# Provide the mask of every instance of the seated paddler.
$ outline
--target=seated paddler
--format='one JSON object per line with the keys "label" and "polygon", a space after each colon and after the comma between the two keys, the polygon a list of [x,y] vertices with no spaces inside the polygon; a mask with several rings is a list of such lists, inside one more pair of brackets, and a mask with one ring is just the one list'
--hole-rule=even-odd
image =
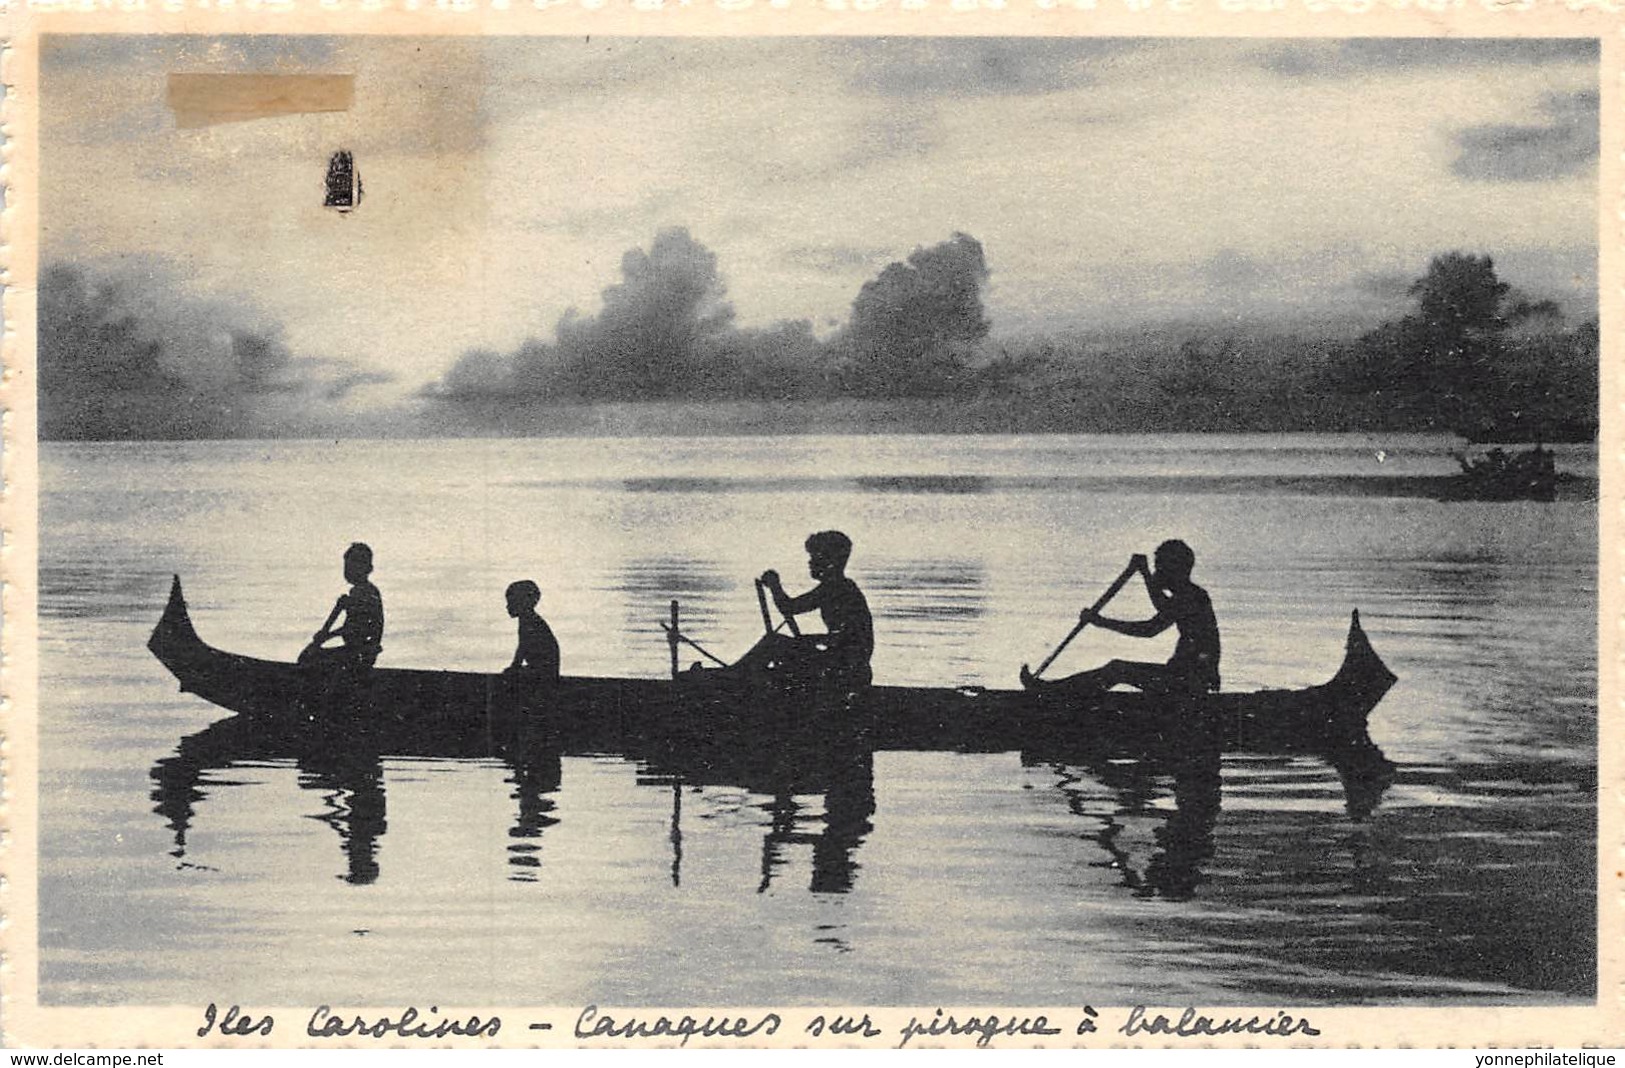
{"label": "seated paddler", "polygon": [[560,675],[560,648],[553,631],[537,610],[541,597],[540,587],[532,580],[519,580],[510,584],[505,591],[507,613],[517,621],[517,644],[512,662],[504,671],[505,675],[539,683],[556,683]]}
{"label": "seated paddler", "polygon": [[299,663],[322,667],[366,669],[372,667],[381,651],[381,640],[384,627],[384,611],[380,592],[369,580],[373,567],[373,553],[368,545],[358,542],[348,548],[343,557],[343,573],[351,588],[339,597],[324,623],[299,657]]}
{"label": "seated paddler", "polygon": [[1196,558],[1192,549],[1181,540],[1168,540],[1156,548],[1154,571],[1143,554],[1136,554],[1132,563],[1143,577],[1155,614],[1150,619],[1133,621],[1111,619],[1089,608],[1080,614],[1080,624],[1090,624],[1134,638],[1156,638],[1171,627],[1178,629],[1174,651],[1165,664],[1114,659],[1102,667],[1053,681],[1035,679],[1024,666],[1020,675],[1023,686],[1030,690],[1090,697],[1122,684],[1147,693],[1191,697],[1219,690],[1220,635],[1209,593],[1191,580]]}
{"label": "seated paddler", "polygon": [[849,692],[868,686],[872,678],[870,663],[874,648],[873,620],[865,597],[858,585],[844,573],[852,550],[852,541],[840,531],[823,531],[812,535],[805,541],[809,574],[817,584],[810,590],[793,598],[785,592],[778,572],[769,569],[760,577],[780,613],[787,618],[818,610],[826,633],[805,635],[794,640],[792,655],[803,659],[805,669]]}

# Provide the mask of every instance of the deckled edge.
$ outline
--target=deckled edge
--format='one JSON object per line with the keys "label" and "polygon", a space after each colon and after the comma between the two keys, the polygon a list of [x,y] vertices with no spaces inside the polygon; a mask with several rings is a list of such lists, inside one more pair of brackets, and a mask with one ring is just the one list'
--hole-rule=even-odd
{"label": "deckled edge", "polygon": [[[17,156],[29,157],[37,195],[38,114],[19,98],[18,64],[38,58],[39,38],[31,16],[62,12],[74,19],[149,32],[172,17],[205,12],[211,23],[222,14],[220,0],[14,0],[0,0],[0,197],[0,315],[0,722],[0,1045],[12,1046],[19,1007],[27,1024],[39,1008],[37,975],[19,975],[14,963],[17,932],[38,936],[37,902],[32,888],[19,886],[18,867],[32,880],[37,859],[37,723],[30,710],[37,691],[37,398],[34,352],[36,249],[33,239],[16,248],[21,224],[38,238],[37,198],[26,210],[18,206]],[[478,31],[511,19],[510,33],[569,33],[590,21],[621,18],[617,32],[773,32],[763,14],[819,23],[818,32],[886,32],[900,12],[921,20],[915,32],[960,32],[993,19],[1010,22],[1012,33],[1033,33],[1031,17],[1107,14],[1099,22],[1065,27],[1081,32],[1123,32],[1123,11],[1166,33],[1174,16],[1186,15],[1193,35],[1203,15],[1225,11],[1237,16],[1236,35],[1254,36],[1256,20],[1324,13],[1334,37],[1352,32],[1340,19],[1353,15],[1408,15],[1442,23],[1455,15],[1534,18],[1625,12],[1625,0],[1215,0],[1212,13],[1196,11],[1198,0],[855,0],[471,0],[234,0],[246,33],[274,33],[291,20],[326,20],[333,33],[366,32],[364,24],[415,17],[426,34]],[[1580,1040],[1625,1043],[1625,737],[1625,521],[1625,500],[1618,491],[1625,474],[1625,48],[1625,20],[1610,35],[1602,28],[1599,85],[1605,102],[1597,192],[1601,340],[1599,375],[1598,746],[1598,1023],[1603,1033]],[[1399,1022],[1387,1041],[1302,1043],[1323,1048],[1428,1047],[1426,1036]],[[37,68],[21,76],[25,90],[38,93]],[[679,28],[669,20],[690,15],[702,24]],[[110,1045],[89,1034],[77,1037],[84,1046]],[[1190,1044],[1176,1048],[1236,1048],[1235,1044]],[[241,1048],[290,1048],[280,1043],[242,1044]],[[37,946],[27,947],[27,964],[37,965]],[[20,114],[32,127],[19,132]],[[28,923],[15,922],[20,907]]]}

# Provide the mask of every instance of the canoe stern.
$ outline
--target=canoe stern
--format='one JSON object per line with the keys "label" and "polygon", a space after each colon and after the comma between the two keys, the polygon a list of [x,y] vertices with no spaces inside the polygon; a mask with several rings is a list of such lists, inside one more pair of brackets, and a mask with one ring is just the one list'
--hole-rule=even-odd
{"label": "canoe stern", "polygon": [[210,650],[198,635],[190,618],[179,576],[174,575],[168,602],[147,643],[148,650],[182,682],[183,693],[188,689],[185,684],[187,667],[196,661],[200,653]]}
{"label": "canoe stern", "polygon": [[1399,679],[1387,666],[1376,652],[1362,626],[1358,609],[1353,611],[1342,664],[1328,686],[1348,696],[1348,709],[1357,710],[1362,726],[1370,712]]}

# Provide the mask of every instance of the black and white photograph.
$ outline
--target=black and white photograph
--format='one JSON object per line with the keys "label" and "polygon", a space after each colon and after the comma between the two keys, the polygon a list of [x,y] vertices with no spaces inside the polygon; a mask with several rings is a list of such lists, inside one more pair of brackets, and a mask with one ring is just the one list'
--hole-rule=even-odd
{"label": "black and white photograph", "polygon": [[1617,16],[1579,11],[1549,33],[1365,35],[1174,33],[1094,37],[1080,21],[981,33],[872,32],[853,21],[807,33],[671,33],[652,21],[573,33],[289,31],[40,22],[7,75],[34,127],[33,237],[12,246],[8,357],[7,502],[9,1044],[98,1044],[61,1021],[109,1021],[110,1044],[414,1045],[928,1045],[1299,1044],[1620,1044],[1618,638],[1618,395],[1601,353],[1615,352],[1620,147],[1602,132],[1619,99]]}

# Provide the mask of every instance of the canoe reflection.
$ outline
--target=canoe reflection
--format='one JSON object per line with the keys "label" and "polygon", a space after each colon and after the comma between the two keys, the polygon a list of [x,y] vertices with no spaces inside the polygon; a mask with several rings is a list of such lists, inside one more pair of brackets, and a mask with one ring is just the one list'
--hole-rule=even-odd
{"label": "canoe reflection", "polygon": [[[563,778],[563,751],[543,732],[504,738],[468,738],[453,746],[439,737],[431,753],[402,752],[397,744],[386,749],[364,732],[279,728],[247,716],[231,716],[181,740],[174,754],[158,760],[152,770],[154,811],[164,818],[175,838],[171,856],[188,868],[187,841],[200,803],[214,791],[241,784],[231,770],[292,762],[300,788],[320,794],[320,811],[307,815],[337,832],[345,863],[337,878],[354,885],[372,884],[380,878],[379,843],[387,828],[383,758],[423,756],[456,760],[502,761],[516,814],[506,837],[510,879],[535,883],[541,866],[544,832],[560,823],[557,801]],[[871,830],[875,807],[872,751],[865,737],[818,733],[816,746],[786,745],[693,746],[666,739],[640,752],[614,754],[646,768],[637,782],[672,790],[671,840],[673,884],[680,885],[682,865],[682,793],[685,788],[733,787],[769,798],[760,890],[766,891],[792,846],[812,846],[812,893],[849,892],[858,868],[854,853]],[[814,795],[823,795],[823,815],[815,815],[808,801]]]}
{"label": "canoe reflection", "polygon": [[517,814],[514,826],[509,830],[508,863],[513,869],[509,877],[515,881],[532,882],[537,880],[536,872],[541,866],[541,840],[546,829],[559,824],[560,818],[551,814],[557,809],[553,795],[559,791],[562,781],[562,760],[557,748],[543,747],[509,755],[510,775],[506,781],[515,788],[510,797],[517,802]]}
{"label": "canoe reflection", "polygon": [[196,807],[216,787],[236,785],[231,779],[211,777],[229,769],[292,760],[298,772],[298,786],[321,794],[322,811],[309,816],[336,830],[347,864],[339,879],[362,886],[378,880],[378,841],[387,829],[381,755],[377,751],[355,743],[339,746],[298,745],[280,731],[270,731],[246,717],[232,716],[182,740],[173,755],[159,760],[150,773],[155,787],[150,797],[174,834],[174,847],[169,854],[186,867],[187,836],[194,820]]}
{"label": "canoe reflection", "polygon": [[[1216,748],[1201,749],[1173,760],[1104,754],[1071,748],[1028,749],[1022,755],[1024,765],[1050,767],[1071,812],[1099,824],[1090,837],[1107,855],[1097,866],[1118,872],[1118,883],[1139,897],[1190,900],[1205,880],[1204,867],[1213,859],[1222,798],[1221,756]],[[1366,739],[1317,755],[1336,771],[1343,787],[1345,810],[1358,825],[1373,811],[1394,779],[1394,768],[1376,745]],[[1126,841],[1150,826],[1151,849],[1149,854]],[[1171,795],[1172,810],[1157,803]]]}
{"label": "canoe reflection", "polygon": [[347,871],[340,876],[347,883],[363,885],[374,883],[379,876],[378,841],[387,828],[381,756],[374,752],[339,751],[334,753],[306,754],[298,759],[299,785],[303,788],[321,792],[325,811],[311,816],[337,831],[347,862]]}
{"label": "canoe reflection", "polygon": [[[152,801],[175,835],[172,856],[187,868],[187,838],[200,803],[215,790],[235,785],[229,769],[292,762],[300,787],[320,794],[321,811],[309,815],[337,833],[345,863],[337,878],[362,886],[380,879],[379,843],[387,828],[383,756],[503,762],[515,814],[507,836],[506,861],[513,881],[538,881],[545,833],[561,821],[558,805],[565,753],[547,730],[466,737],[454,744],[438,736],[430,752],[403,751],[398,744],[385,748],[365,733],[276,727],[247,716],[231,716],[181,740],[175,753],[158,761],[152,770]],[[803,849],[810,849],[810,893],[850,893],[862,868],[856,854],[874,829],[876,806],[873,738],[864,730],[835,730],[825,721],[819,729],[728,739],[691,737],[679,732],[621,753],[585,752],[570,755],[614,756],[640,765],[638,785],[670,790],[671,883],[681,886],[683,863],[683,793],[711,787],[739,789],[759,798],[764,818],[758,893],[768,892]],[[1137,896],[1184,900],[1197,894],[1214,853],[1214,833],[1221,815],[1221,756],[1218,744],[1198,744],[1179,756],[1103,749],[1080,742],[1028,746],[1021,754],[1024,765],[1051,768],[1070,811],[1099,825],[1089,836],[1107,856],[1101,865],[1117,872],[1121,885]],[[1318,756],[1336,770],[1344,789],[1345,808],[1357,823],[1369,816],[1392,781],[1394,768],[1367,736]],[[1129,844],[1150,829],[1151,851]]]}
{"label": "canoe reflection", "polygon": [[[667,786],[673,790],[671,829],[673,884],[681,885],[682,845],[682,788],[733,787],[767,799],[761,806],[768,819],[762,845],[761,876],[756,892],[767,893],[795,847],[811,847],[811,893],[849,893],[860,867],[854,855],[872,829],[875,812],[873,750],[864,734],[819,736],[818,745],[745,747],[731,753],[718,747],[688,748],[667,747],[645,758],[651,774],[639,780],[642,785]],[[820,816],[809,799],[821,794],[824,808]]]}
{"label": "canoe reflection", "polygon": [[[1215,752],[1184,761],[1172,770],[1174,810],[1166,813],[1156,807],[1165,777],[1150,763],[1136,759],[1035,760],[1033,754],[1024,754],[1024,762],[1048,764],[1058,778],[1056,784],[1073,813],[1100,824],[1092,837],[1109,858],[1098,865],[1118,872],[1120,884],[1138,896],[1185,900],[1193,897],[1203,878],[1202,865],[1214,855],[1214,830],[1220,811],[1220,756]],[[1131,826],[1149,821],[1155,824],[1152,834],[1156,849],[1142,864],[1122,839]]]}
{"label": "canoe reflection", "polygon": [[[187,839],[199,805],[213,790],[239,784],[223,772],[268,764],[293,762],[299,787],[320,794],[321,811],[308,815],[334,829],[339,838],[346,865],[337,878],[355,885],[371,884],[379,879],[379,841],[388,828],[383,767],[384,748],[363,732],[288,730],[245,716],[231,716],[181,740],[174,754],[160,759],[152,769],[154,811],[164,818],[175,838],[170,855],[187,868]],[[552,814],[562,775],[559,752],[528,739],[525,745],[509,747],[471,741],[448,750],[442,743],[434,754],[400,753],[392,746],[390,756],[433,755],[455,759],[500,757],[508,764],[517,814],[510,832],[509,863],[519,870],[536,868],[541,832],[559,821]],[[514,878],[534,880],[534,874],[515,874]]]}
{"label": "canoe reflection", "polygon": [[778,869],[786,863],[785,848],[792,845],[812,845],[812,873],[809,888],[812,893],[850,893],[859,866],[854,853],[874,828],[871,817],[875,814],[872,753],[863,752],[830,781],[824,796],[823,830],[815,834],[799,829],[806,820],[797,818],[803,810],[792,795],[776,794],[770,808],[773,818],[763,846],[762,877],[757,893],[767,892]]}

